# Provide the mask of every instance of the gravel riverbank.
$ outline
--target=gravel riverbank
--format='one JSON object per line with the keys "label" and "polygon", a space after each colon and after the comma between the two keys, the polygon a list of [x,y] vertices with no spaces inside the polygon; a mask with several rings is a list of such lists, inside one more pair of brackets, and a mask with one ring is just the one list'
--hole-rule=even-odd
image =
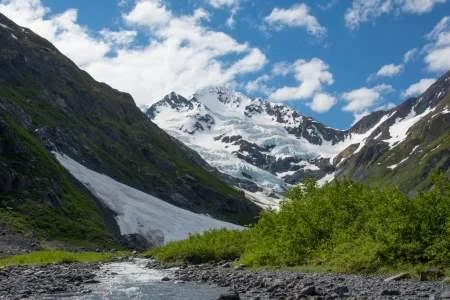
{"label": "gravel riverbank", "polygon": [[214,284],[237,292],[242,299],[450,299],[450,287],[448,283],[438,282],[429,282],[414,280],[388,280],[384,277],[348,275],[324,274],[278,271],[254,271],[243,269],[234,269],[230,263],[222,263],[220,264],[209,264],[184,266],[177,270],[174,275],[176,280],[190,281]]}
{"label": "gravel riverbank", "polygon": [[0,299],[20,299],[27,298],[31,299],[44,298],[51,295],[60,294],[73,295],[77,294],[81,295],[90,292],[89,285],[97,282],[95,272],[100,268],[101,264],[65,264],[61,265],[35,266],[11,267],[0,270]]}
{"label": "gravel riverbank", "polygon": [[[193,265],[184,266],[176,269],[166,270],[160,265],[152,261],[144,262],[150,269],[162,269],[168,276],[157,280],[165,284],[160,286],[154,285],[166,292],[172,289],[182,291],[183,282],[191,282],[197,284],[199,289],[206,284],[216,285],[230,291],[236,291],[241,299],[450,299],[450,287],[447,283],[439,282],[411,280],[387,280],[383,277],[310,273],[279,271],[257,271],[240,268],[236,269],[229,263]],[[59,265],[16,267],[0,269],[0,299],[58,299],[64,296],[73,296],[78,295],[77,300],[92,296],[91,290],[99,289],[98,283],[106,278],[112,282],[114,277],[120,275],[112,272],[107,277],[98,275],[105,273],[101,264],[65,264]],[[126,273],[131,284],[134,279],[130,276],[135,273]],[[163,299],[153,294],[149,299]],[[226,299],[239,299],[231,294]],[[140,285],[145,287],[144,276],[141,280]],[[124,262],[135,264],[133,260]],[[185,283],[186,290],[189,284]],[[147,276],[152,274],[143,274]],[[188,297],[183,299],[192,299]]]}

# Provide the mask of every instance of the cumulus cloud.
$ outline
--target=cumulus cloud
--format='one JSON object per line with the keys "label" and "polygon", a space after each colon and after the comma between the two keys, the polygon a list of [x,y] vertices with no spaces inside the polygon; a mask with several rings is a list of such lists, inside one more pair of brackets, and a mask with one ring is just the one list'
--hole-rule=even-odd
{"label": "cumulus cloud", "polygon": [[403,65],[401,64],[397,65],[393,64],[383,65],[377,72],[376,75],[379,77],[393,77],[399,74],[403,71]]}
{"label": "cumulus cloud", "polygon": [[358,28],[361,24],[375,19],[378,17],[395,12],[396,13],[418,14],[419,15],[429,12],[433,9],[435,5],[444,3],[448,0],[352,0],[352,6],[345,12],[345,20],[347,27],[353,30]]}
{"label": "cumulus cloud", "polygon": [[424,59],[427,65],[427,70],[434,72],[444,72],[450,70],[450,17],[446,16],[441,19],[436,25],[433,29],[426,37],[430,42],[425,46],[425,50],[426,54]]}
{"label": "cumulus cloud", "polygon": [[325,93],[317,93],[313,98],[313,100],[309,105],[312,110],[319,113],[323,113],[328,111],[337,103],[337,99],[333,96]]}
{"label": "cumulus cloud", "polygon": [[[58,15],[53,14],[38,0],[1,0],[0,11],[23,26],[29,27],[52,42],[62,52],[97,79],[132,94],[138,105],[153,103],[174,89],[182,94],[189,95],[202,88],[212,85],[228,84],[234,82],[238,76],[260,70],[267,62],[267,58],[259,49],[251,47],[248,43],[240,43],[225,33],[212,30],[202,24],[208,17],[208,13],[200,8],[191,14],[176,15],[159,0],[140,0],[133,2],[130,9],[122,15],[128,30],[114,31],[106,28],[98,32],[93,32],[77,23],[77,10],[70,9]],[[130,45],[138,32],[151,37],[148,41],[136,47]],[[223,58],[231,54],[233,58],[225,63]],[[115,55],[110,55],[112,50]]]}
{"label": "cumulus cloud", "polygon": [[409,86],[406,90],[402,92],[402,97],[404,98],[408,98],[417,96],[425,92],[436,80],[437,79],[431,78],[424,78],[413,84]]}
{"label": "cumulus cloud", "polygon": [[329,67],[323,60],[316,58],[314,58],[309,61],[301,59],[296,61],[289,69],[289,72],[294,74],[294,76],[299,85],[295,86],[285,86],[274,91],[269,97],[276,101],[301,100],[313,97],[315,93],[321,91],[323,85],[330,85],[334,83],[333,75],[329,71]]}
{"label": "cumulus cloud", "polygon": [[394,77],[398,75],[403,72],[407,64],[412,60],[413,60],[417,53],[417,49],[415,48],[410,50],[409,50],[403,55],[403,59],[402,63],[398,64],[390,63],[392,64],[383,65],[383,66],[379,68],[377,72],[370,75],[367,80],[368,82],[384,77]]}
{"label": "cumulus cloud", "polygon": [[393,86],[385,84],[381,84],[371,88],[364,87],[347,92],[343,93],[341,97],[346,103],[342,110],[353,113],[356,122],[362,117],[370,112],[370,110],[379,105],[385,95],[393,91]]}
{"label": "cumulus cloud", "polygon": [[285,27],[296,27],[305,29],[308,33],[314,36],[319,37],[326,35],[326,28],[321,25],[316,18],[310,14],[310,8],[306,4],[302,3],[293,6],[287,9],[279,8],[274,8],[270,14],[271,15],[266,16],[264,20],[267,25],[272,28],[276,30],[280,30]]}
{"label": "cumulus cloud", "polygon": [[172,15],[170,11],[164,5],[161,0],[145,0],[143,1],[138,1],[133,9],[128,14],[124,14],[123,17],[126,21],[132,24],[143,25],[151,27],[159,27],[167,25],[171,19]]}

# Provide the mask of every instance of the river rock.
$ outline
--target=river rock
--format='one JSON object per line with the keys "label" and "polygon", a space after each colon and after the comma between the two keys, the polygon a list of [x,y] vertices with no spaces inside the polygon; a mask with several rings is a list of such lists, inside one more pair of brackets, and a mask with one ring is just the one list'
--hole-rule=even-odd
{"label": "river rock", "polygon": [[237,292],[230,292],[232,293],[223,294],[218,297],[217,300],[241,300],[240,296],[239,295]]}

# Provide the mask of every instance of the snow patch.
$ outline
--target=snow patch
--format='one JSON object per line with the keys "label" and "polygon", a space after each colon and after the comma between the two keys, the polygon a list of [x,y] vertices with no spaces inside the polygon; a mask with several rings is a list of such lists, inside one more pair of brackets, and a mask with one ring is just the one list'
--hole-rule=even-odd
{"label": "snow patch", "polygon": [[12,30],[10,27],[2,23],[0,23],[0,27],[4,28],[5,29]]}
{"label": "snow patch", "polygon": [[207,216],[194,213],[177,207],[157,198],[121,183],[105,175],[100,174],[85,167],[69,157],[63,154],[53,152],[59,163],[66,169],[94,195],[112,210],[117,213],[116,219],[122,235],[131,234],[139,234],[150,241],[154,240],[156,234],[163,234],[164,243],[172,241],[185,239],[192,233],[202,232],[211,229],[218,228],[241,229],[242,227],[237,225],[217,220]]}
{"label": "snow patch", "polygon": [[282,178],[286,177],[287,176],[291,176],[295,174],[297,172],[295,171],[287,171],[285,172],[281,172],[277,173],[277,177]]}
{"label": "snow patch", "polygon": [[406,117],[402,119],[401,118],[397,118],[395,123],[389,128],[390,138],[383,141],[388,143],[391,149],[393,148],[402,142],[408,135],[408,130],[414,125],[427,115],[435,109],[428,108],[422,113],[416,116],[416,112],[412,108],[410,113]]}
{"label": "snow patch", "polygon": [[415,154],[415,152],[420,146],[421,145],[416,145],[412,150],[409,155],[412,155],[414,152]]}
{"label": "snow patch", "polygon": [[406,157],[406,158],[402,160],[398,163],[387,167],[388,168],[392,170],[396,169],[397,167],[409,159],[409,157]]}
{"label": "snow patch", "polygon": [[11,37],[16,40],[18,40],[17,36],[15,36],[15,35],[11,33]]}

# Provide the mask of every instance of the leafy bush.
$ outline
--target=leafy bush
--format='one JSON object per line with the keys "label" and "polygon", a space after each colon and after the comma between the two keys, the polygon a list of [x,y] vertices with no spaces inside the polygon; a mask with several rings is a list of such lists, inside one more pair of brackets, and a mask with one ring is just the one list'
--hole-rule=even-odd
{"label": "leafy bush", "polygon": [[239,258],[244,251],[247,239],[248,231],[242,231],[221,229],[208,231],[202,234],[196,234],[192,235],[186,240],[182,241],[172,242],[161,248],[150,250],[146,255],[151,256],[155,256],[158,260],[166,262],[175,262],[200,263],[210,261],[233,260]]}
{"label": "leafy bush", "polygon": [[178,261],[183,260],[196,263],[214,260],[239,258],[242,263],[252,266],[282,266],[321,265],[338,272],[375,272],[383,268],[399,268],[403,266],[433,264],[445,267],[450,267],[450,185],[447,179],[442,176],[436,179],[434,187],[431,191],[420,194],[413,199],[409,199],[397,189],[391,187],[381,190],[350,181],[336,182],[320,188],[312,180],[292,189],[278,212],[272,211],[264,212],[255,226],[244,232],[224,231],[212,231],[202,235],[195,235],[184,241],[173,243],[152,252],[158,259],[166,261]]}

